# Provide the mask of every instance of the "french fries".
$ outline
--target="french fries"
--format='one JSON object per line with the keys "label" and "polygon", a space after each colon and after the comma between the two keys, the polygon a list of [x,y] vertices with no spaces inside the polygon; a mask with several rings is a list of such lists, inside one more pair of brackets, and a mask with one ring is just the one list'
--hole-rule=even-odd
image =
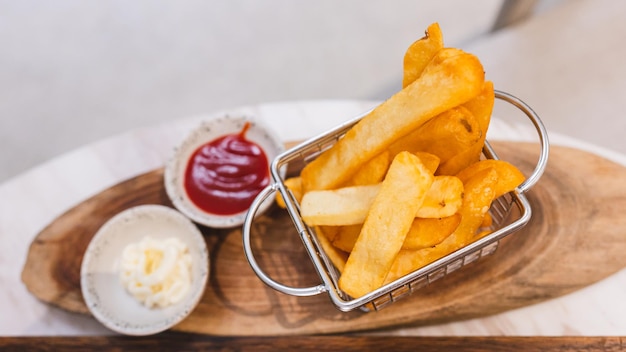
{"label": "french fries", "polygon": [[413,43],[407,50],[404,57],[404,64],[403,87],[407,86],[413,82],[421,75],[423,71],[435,54],[443,48],[443,37],[438,23],[433,23],[427,28],[425,37],[422,38]]}
{"label": "french fries", "polygon": [[[373,185],[345,187],[333,190],[309,191],[303,197],[300,206],[300,215],[309,226],[317,226],[321,225],[332,226],[340,226],[362,224],[365,220],[376,197],[380,190],[382,183]],[[463,184],[459,178],[454,176],[436,176],[426,193],[425,199],[414,216],[424,218],[438,218],[450,216],[457,212],[462,203],[463,191]]]}
{"label": "french fries", "polygon": [[373,203],[353,249],[349,256],[339,281],[339,287],[353,297],[359,297],[381,286],[397,254],[401,248],[407,233],[424,198],[433,181],[434,177],[424,166],[418,157],[408,152],[402,152],[397,155],[392,162],[380,190]]}
{"label": "french fries", "polygon": [[412,152],[421,151],[436,155],[440,159],[440,163],[444,163],[451,158],[479,142],[482,132],[477,120],[469,110],[461,106],[448,110],[430,120],[423,125],[406,136],[398,140],[389,147],[392,154],[405,150]]}
{"label": "french fries", "polygon": [[353,298],[357,298],[418,269],[486,235],[493,227],[493,220],[488,212],[494,199],[514,190],[524,180],[524,176],[514,165],[498,160],[480,160],[494,104],[494,83],[485,80],[482,66],[476,57],[457,49],[444,47],[441,31],[437,23],[427,27],[426,36],[411,44],[404,57],[403,89],[365,116],[330,148],[304,167],[299,177],[287,179],[285,183],[299,203],[300,216],[307,225],[315,228],[323,249],[340,273],[339,288]]}
{"label": "french fries", "polygon": [[484,81],[484,72],[481,63],[475,56],[454,48],[445,48],[436,53],[418,79],[377,107],[354,126],[331,148],[305,166],[301,173],[303,192],[331,189],[345,183],[364,163],[385,150],[391,143],[414,130],[438,114],[464,103],[476,96],[482,89]]}

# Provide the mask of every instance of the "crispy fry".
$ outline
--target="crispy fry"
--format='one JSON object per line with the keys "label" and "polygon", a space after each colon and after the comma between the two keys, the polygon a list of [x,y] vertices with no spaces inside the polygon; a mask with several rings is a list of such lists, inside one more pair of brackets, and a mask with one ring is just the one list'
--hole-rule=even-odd
{"label": "crispy fry", "polygon": [[464,188],[463,184],[459,178],[454,176],[436,176],[431,186],[428,191],[425,199],[422,205],[417,212],[416,217],[423,218],[439,218],[451,216],[456,213],[461,206],[463,201],[463,192]]}
{"label": "crispy fry", "polygon": [[419,78],[376,108],[349,130],[344,137],[304,168],[301,174],[304,191],[327,189],[331,189],[345,183],[363,163],[385,150],[394,140],[407,134],[435,116],[443,112],[468,101],[480,93],[484,80],[484,72],[481,63],[475,56],[457,49],[445,48],[438,52],[428,64]]}
{"label": "crispy fry", "polygon": [[341,272],[343,272],[348,256],[348,254],[333,246],[325,233],[326,228],[316,227],[316,231],[318,240],[324,252],[328,257],[334,266]]}
{"label": "crispy fry", "polygon": [[363,185],[369,185],[379,183],[383,180],[391,161],[391,156],[389,151],[385,150],[364,164],[347,183],[346,186]]}
{"label": "crispy fry", "polygon": [[[296,201],[300,202],[302,196],[302,192],[301,177],[291,177],[284,180],[284,184],[291,192],[296,200]],[[284,209],[286,206],[285,202],[281,194],[277,192],[276,197],[276,202],[278,206]]]}
{"label": "crispy fry", "polygon": [[433,154],[419,151],[414,153],[415,155],[419,157],[421,161],[424,165],[430,172],[434,174],[438,167],[440,163],[440,158]]}
{"label": "crispy fry", "polygon": [[[363,223],[375,198],[380,190],[381,184],[374,185],[345,187],[334,190],[312,191],[305,194],[301,203],[300,215],[308,226],[313,226],[323,225],[334,226],[354,225]],[[431,218],[437,218],[450,216],[458,211],[462,203],[463,191],[463,184],[456,176],[436,176],[426,194],[426,198],[423,202],[415,215],[416,217]]]}
{"label": "crispy fry", "polygon": [[492,226],[493,224],[493,219],[490,213],[486,213],[482,223],[480,227],[483,228],[488,228]]}
{"label": "crispy fry", "polygon": [[437,175],[454,175],[473,163],[479,161],[487,134],[495,99],[493,83],[490,81],[485,81],[483,88],[480,94],[463,105],[474,115],[481,129],[481,137],[475,144],[457,154],[440,165]]}
{"label": "crispy fry", "polygon": [[339,280],[339,285],[341,289],[353,297],[359,297],[381,286],[386,275],[402,245],[416,213],[426,195],[434,178],[423,165],[417,156],[407,152],[402,152],[395,157],[383,182],[380,191],[373,204],[352,252],[348,258],[342,275]]}
{"label": "crispy fry", "polygon": [[351,252],[357,240],[362,228],[362,223],[357,225],[352,225],[337,227],[337,234],[332,242],[334,246],[342,250],[347,252]]}
{"label": "crispy fry", "polygon": [[403,87],[407,86],[416,80],[422,73],[424,69],[437,52],[443,48],[443,36],[438,23],[432,23],[427,29],[424,37],[421,38],[412,44],[407,50],[404,57],[404,66]]}
{"label": "crispy fry", "polygon": [[442,164],[457,154],[467,149],[479,141],[482,133],[476,117],[465,107],[460,106],[448,110],[440,114],[427,122],[412,132],[393,143],[389,148],[390,152],[394,155],[398,152],[404,150],[412,152],[422,151],[430,153],[439,157]]}
{"label": "crispy fry", "polygon": [[461,222],[453,234],[458,242],[463,245],[470,243],[476,232],[483,222],[484,217],[496,195],[496,186],[499,180],[498,174],[494,168],[488,168],[477,172],[470,177],[464,184],[465,191],[463,203],[460,212],[462,217]]}
{"label": "crispy fry", "polygon": [[417,250],[402,250],[395,259],[384,281],[384,284],[391,282],[432,262],[464,246],[473,240],[477,230],[481,224],[485,213],[487,212],[495,194],[494,187],[497,182],[498,175],[494,169],[485,169],[476,174],[468,180],[465,185],[465,195],[462,207],[460,211],[461,217],[461,221],[455,231],[442,242],[434,247]]}
{"label": "crispy fry", "polygon": [[413,222],[403,244],[402,249],[415,250],[432,247],[440,243],[448,237],[458,226],[461,220],[460,214],[456,213],[451,216],[440,218],[416,218]]}
{"label": "crispy fry", "polygon": [[381,184],[376,185],[356,186],[342,188],[335,190],[330,190],[314,191],[308,192],[303,196],[300,207],[301,216],[307,225],[311,226],[320,225],[330,225],[332,226],[362,224],[366,217],[370,206],[379,192]]}
{"label": "crispy fry", "polygon": [[482,160],[471,165],[458,173],[457,177],[465,183],[476,174],[486,169],[493,168],[496,172],[498,176],[498,181],[495,187],[495,198],[497,198],[504,194],[514,190],[518,186],[525,180],[525,176],[521,172],[521,171],[511,164],[505,161],[499,160],[488,159],[486,160]]}

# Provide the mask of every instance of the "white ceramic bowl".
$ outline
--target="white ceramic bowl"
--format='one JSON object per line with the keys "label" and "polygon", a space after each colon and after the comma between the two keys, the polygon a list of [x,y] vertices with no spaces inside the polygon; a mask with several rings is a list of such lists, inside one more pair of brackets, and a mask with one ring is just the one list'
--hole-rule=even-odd
{"label": "white ceramic bowl", "polygon": [[[246,139],[255,143],[264,151],[268,162],[268,171],[271,161],[284,150],[283,144],[273,131],[259,121],[249,116],[231,116],[227,115],[206,120],[187,136],[185,140],[176,148],[165,169],[164,179],[166,192],[175,207],[181,212],[197,223],[214,228],[228,228],[243,225],[247,210],[231,215],[221,215],[209,213],[201,209],[192,202],[187,194],[184,186],[185,170],[192,155],[199,147],[220,137],[241,132],[246,122],[250,122],[250,126],[245,135]],[[274,199],[269,199],[259,207],[259,214],[266,210],[271,204]]]}
{"label": "white ceramic bowl", "polygon": [[[177,324],[190,314],[200,300],[204,292],[209,274],[209,256],[205,241],[200,231],[190,220],[172,208],[159,205],[142,205],[121,212],[109,220],[100,228],[88,246],[81,265],[81,288],[83,297],[87,306],[95,318],[111,330],[128,335],[149,335],[163,331]],[[176,237],[188,247],[192,261],[191,278],[191,289],[181,301],[165,308],[149,308],[145,306],[128,293],[120,280],[119,266],[123,250],[128,244],[138,242],[147,236],[157,239]]]}

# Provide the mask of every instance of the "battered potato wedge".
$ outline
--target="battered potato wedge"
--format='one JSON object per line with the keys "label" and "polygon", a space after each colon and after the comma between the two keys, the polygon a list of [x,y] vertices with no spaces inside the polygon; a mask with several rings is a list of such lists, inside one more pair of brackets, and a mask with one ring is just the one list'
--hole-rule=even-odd
{"label": "battered potato wedge", "polygon": [[423,125],[406,136],[393,143],[389,148],[392,155],[400,151],[405,151],[415,152],[420,151],[430,153],[439,157],[442,164],[457,154],[469,148],[480,140],[482,133],[477,120],[469,110],[461,106],[446,111],[430,120]]}
{"label": "battered potato wedge", "polygon": [[432,23],[427,29],[424,37],[421,38],[412,44],[407,50],[404,57],[404,66],[403,87],[407,86],[416,80],[421,74],[430,61],[439,50],[443,49],[443,36],[438,23]]}
{"label": "battered potato wedge", "polygon": [[416,218],[413,222],[403,244],[402,249],[407,250],[417,250],[432,247],[440,243],[453,233],[458,226],[461,220],[461,215],[457,213],[450,216],[441,218]]}
{"label": "battered potato wedge", "polygon": [[434,56],[418,79],[384,102],[363,118],[352,128],[339,141],[304,168],[301,172],[303,191],[331,189],[343,184],[366,162],[383,151],[396,140],[414,130],[435,116],[441,113],[466,102],[478,95],[482,89],[484,81],[484,72],[481,63],[475,56],[454,48],[444,48]]}
{"label": "battered potato wedge", "polygon": [[349,256],[339,282],[340,288],[354,298],[359,297],[381,286],[397,254],[400,250],[417,211],[433,181],[434,177],[424,166],[418,157],[408,152],[402,152],[395,157],[383,182],[379,193],[373,203],[352,251]]}
{"label": "battered potato wedge", "polygon": [[518,186],[525,180],[525,176],[514,165],[502,160],[486,159],[488,160],[482,160],[469,166],[457,174],[457,177],[464,183],[468,182],[468,180],[481,171],[488,169],[494,169],[498,176],[498,181],[495,187],[495,198],[514,190]]}

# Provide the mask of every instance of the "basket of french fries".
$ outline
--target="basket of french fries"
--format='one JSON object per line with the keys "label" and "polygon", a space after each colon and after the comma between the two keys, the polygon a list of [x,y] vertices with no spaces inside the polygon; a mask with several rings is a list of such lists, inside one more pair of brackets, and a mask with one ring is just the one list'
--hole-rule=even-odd
{"label": "basket of french fries", "polygon": [[[495,252],[501,239],[515,232],[527,224],[533,214],[525,194],[539,179],[547,164],[549,144],[546,130],[538,116],[526,103],[512,95],[495,90],[491,81],[486,80],[482,65],[476,56],[454,48],[445,48],[438,24],[429,26],[425,36],[411,45],[404,58],[403,89],[372,110],[333,129],[298,145],[275,158],[271,167],[273,183],[260,193],[251,206],[243,226],[244,251],[252,268],[260,279],[274,289],[289,295],[306,296],[327,293],[339,310],[348,311],[355,309],[378,310],[455,271]],[[256,262],[251,245],[251,230],[257,208],[274,195],[279,206],[287,210],[321,280],[319,285],[302,288],[286,286],[269,277]],[[538,132],[540,155],[533,173],[527,176],[505,160],[501,160],[486,138],[495,101],[513,105],[528,117]],[[296,175],[282,176],[286,168],[300,170]]]}

